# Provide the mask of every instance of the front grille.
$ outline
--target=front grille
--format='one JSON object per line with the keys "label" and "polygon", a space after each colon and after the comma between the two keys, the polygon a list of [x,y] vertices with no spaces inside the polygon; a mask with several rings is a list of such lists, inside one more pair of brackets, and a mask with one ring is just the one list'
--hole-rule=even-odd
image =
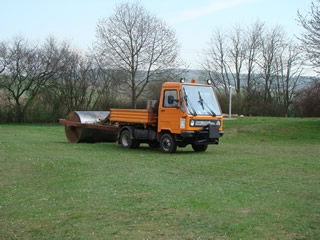
{"label": "front grille", "polygon": [[209,138],[212,139],[219,138],[219,126],[210,124],[208,127],[209,131]]}

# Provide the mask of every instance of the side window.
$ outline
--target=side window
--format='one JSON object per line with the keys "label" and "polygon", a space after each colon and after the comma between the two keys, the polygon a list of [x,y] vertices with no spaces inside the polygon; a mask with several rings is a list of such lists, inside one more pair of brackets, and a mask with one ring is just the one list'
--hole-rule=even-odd
{"label": "side window", "polygon": [[166,90],[164,93],[163,106],[166,107],[177,107],[178,105],[177,91],[175,90]]}

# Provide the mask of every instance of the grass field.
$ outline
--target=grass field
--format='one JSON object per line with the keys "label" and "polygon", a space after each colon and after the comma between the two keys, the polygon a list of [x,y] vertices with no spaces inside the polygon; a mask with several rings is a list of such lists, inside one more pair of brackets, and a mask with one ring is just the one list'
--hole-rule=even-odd
{"label": "grass field", "polygon": [[266,118],[251,117],[225,122],[225,135],[221,140],[219,145],[210,146],[205,153],[194,153],[190,147],[179,148],[176,154],[165,154],[158,150],[150,150],[146,144],[135,150],[123,149],[115,143],[81,144],[68,143],[64,134],[64,127],[59,125],[0,125],[0,239],[320,239],[320,119]]}

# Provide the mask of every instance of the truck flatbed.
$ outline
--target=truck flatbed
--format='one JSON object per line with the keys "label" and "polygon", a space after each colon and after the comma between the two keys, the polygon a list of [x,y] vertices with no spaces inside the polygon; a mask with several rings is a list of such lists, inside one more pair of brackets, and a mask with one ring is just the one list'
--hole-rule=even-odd
{"label": "truck flatbed", "polygon": [[157,121],[157,115],[152,113],[152,111],[147,109],[119,109],[111,108],[110,111],[109,119],[111,122],[126,123],[138,124],[149,125],[156,125]]}

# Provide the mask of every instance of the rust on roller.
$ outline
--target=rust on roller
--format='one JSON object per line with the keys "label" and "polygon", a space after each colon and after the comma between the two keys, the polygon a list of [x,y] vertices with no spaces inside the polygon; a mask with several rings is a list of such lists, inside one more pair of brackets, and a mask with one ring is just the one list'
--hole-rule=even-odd
{"label": "rust on roller", "polygon": [[108,125],[105,119],[107,119],[110,113],[109,111],[74,111],[69,113],[66,119],[60,119],[58,123],[65,125],[65,130],[66,136],[69,142],[79,143],[80,142],[91,142],[89,143],[98,142],[113,142],[117,141],[117,135],[119,130],[118,126]]}

